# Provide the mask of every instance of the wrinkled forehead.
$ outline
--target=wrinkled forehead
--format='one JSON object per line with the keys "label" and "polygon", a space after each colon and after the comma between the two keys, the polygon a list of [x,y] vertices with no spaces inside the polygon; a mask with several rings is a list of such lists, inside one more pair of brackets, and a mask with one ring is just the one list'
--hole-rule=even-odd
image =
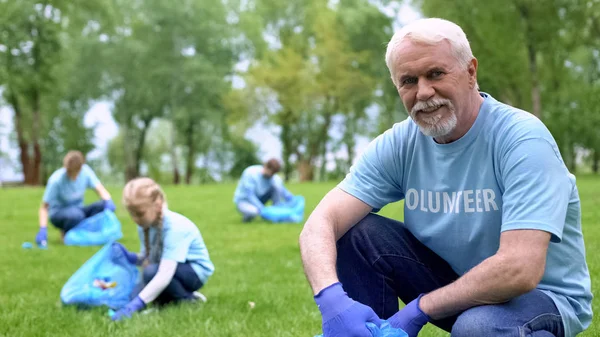
{"label": "wrinkled forehead", "polygon": [[409,38],[405,38],[400,43],[393,57],[394,68],[396,73],[406,72],[409,73],[417,73],[430,70],[435,67],[450,68],[458,65],[458,60],[452,51],[450,43],[445,40],[432,44],[422,42],[414,41]]}

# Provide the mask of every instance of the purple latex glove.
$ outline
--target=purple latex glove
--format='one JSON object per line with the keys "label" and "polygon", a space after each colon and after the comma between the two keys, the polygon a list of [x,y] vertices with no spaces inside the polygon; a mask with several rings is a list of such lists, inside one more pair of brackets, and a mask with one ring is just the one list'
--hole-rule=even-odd
{"label": "purple latex glove", "polygon": [[35,241],[38,246],[43,247],[47,246],[47,227],[41,227],[35,238]]}
{"label": "purple latex glove", "polygon": [[145,308],[146,304],[141,300],[139,296],[130,301],[125,307],[124,307],[118,310],[111,318],[112,321],[117,321],[121,320],[125,318],[130,318],[132,315],[134,313]]}
{"label": "purple latex glove", "polygon": [[314,297],[322,316],[323,337],[372,337],[371,333],[365,323],[370,322],[380,326],[381,320],[370,307],[362,304],[351,299],[343,289],[341,283],[337,282],[327,287],[321,291]]}
{"label": "purple latex glove", "polygon": [[431,318],[419,308],[419,304],[421,297],[425,294],[421,294],[419,297],[409,303],[401,310],[388,319],[388,321],[392,327],[402,329],[407,333],[409,337],[416,337],[424,325],[428,323]]}
{"label": "purple latex glove", "polygon": [[127,261],[131,263],[132,264],[137,264],[138,260],[138,256],[136,253],[130,252],[121,244],[117,242],[113,242],[112,247],[112,255],[114,259],[122,254],[126,256]]}
{"label": "purple latex glove", "polygon": [[104,209],[107,209],[111,211],[115,212],[116,208],[116,207],[114,203],[111,199],[107,199],[109,200],[104,200]]}

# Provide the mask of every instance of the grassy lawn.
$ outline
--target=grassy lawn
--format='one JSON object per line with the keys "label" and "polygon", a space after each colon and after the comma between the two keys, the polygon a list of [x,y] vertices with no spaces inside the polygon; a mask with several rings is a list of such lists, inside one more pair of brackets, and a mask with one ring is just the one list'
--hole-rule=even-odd
{"label": "grassy lawn", "polygon": [[[303,274],[297,241],[302,225],[275,225],[260,221],[249,224],[242,223],[232,204],[234,185],[212,185],[185,187],[165,187],[170,208],[187,216],[199,226],[217,271],[202,290],[209,300],[204,304],[175,306],[115,324],[107,318],[105,308],[82,311],[62,306],[59,298],[60,290],[68,279],[100,247],[67,247],[60,244],[58,231],[49,229],[49,250],[23,250],[20,245],[25,241],[33,241],[37,228],[37,213],[43,190],[30,188],[0,189],[0,330],[0,336],[84,336],[88,337],[105,336],[161,336],[257,336],[296,336],[311,337],[320,333],[320,316],[311,296],[311,292]],[[583,220],[588,260],[596,298],[600,271],[600,244],[600,178],[580,177],[578,181],[583,206]],[[289,185],[291,191],[306,197],[308,214],[333,184]],[[124,237],[121,242],[135,251],[139,246],[135,226],[118,203],[117,214],[123,225]],[[387,206],[381,214],[402,219],[402,210],[400,204]],[[429,325],[420,335],[440,337],[449,335]],[[600,324],[594,324],[583,336],[600,336]],[[120,201],[120,187],[109,188],[115,201]],[[600,312],[599,302],[595,299],[594,310]],[[94,195],[89,193],[87,201],[94,201]],[[256,306],[252,310],[247,302],[255,302]]]}

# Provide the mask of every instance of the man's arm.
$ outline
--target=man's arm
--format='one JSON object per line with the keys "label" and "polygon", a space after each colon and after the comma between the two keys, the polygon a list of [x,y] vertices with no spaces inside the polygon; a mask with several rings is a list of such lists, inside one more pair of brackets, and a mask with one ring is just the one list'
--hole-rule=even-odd
{"label": "man's arm", "polygon": [[250,178],[246,178],[242,183],[242,188],[245,194],[246,200],[255,206],[259,209],[260,209],[264,207],[264,205],[260,200],[255,193],[255,187],[254,183]]}
{"label": "man's arm", "polygon": [[369,205],[336,187],[325,196],[309,217],[299,238],[301,254],[305,272],[314,294],[318,294],[324,288],[338,281],[336,270],[336,260],[337,256],[336,241],[341,237],[353,226],[368,214],[373,209]]}
{"label": "man's arm", "polygon": [[45,228],[47,227],[48,215],[48,211],[49,205],[47,202],[43,202],[40,207],[39,210],[39,227],[41,228]]}
{"label": "man's arm", "polygon": [[111,196],[110,194],[101,183],[98,183],[95,188],[96,191],[99,197],[103,200],[111,200]]}
{"label": "man's arm", "polygon": [[444,287],[438,289],[422,297],[419,304],[421,310],[436,320],[457,314],[469,308],[480,305],[502,303],[532,290],[538,285],[544,273],[547,251],[551,236],[548,232],[537,230],[512,230],[503,232],[500,239],[500,247],[496,254],[485,260],[454,282]]}

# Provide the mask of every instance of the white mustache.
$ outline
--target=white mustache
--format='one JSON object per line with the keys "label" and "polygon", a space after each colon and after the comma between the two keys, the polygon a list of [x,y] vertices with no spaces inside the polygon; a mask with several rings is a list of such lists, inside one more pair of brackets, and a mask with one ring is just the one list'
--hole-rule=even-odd
{"label": "white mustache", "polygon": [[414,116],[418,113],[422,112],[426,112],[433,111],[444,105],[451,107],[452,105],[451,101],[447,99],[441,98],[433,98],[426,101],[419,101],[415,104],[411,110],[411,115]]}

